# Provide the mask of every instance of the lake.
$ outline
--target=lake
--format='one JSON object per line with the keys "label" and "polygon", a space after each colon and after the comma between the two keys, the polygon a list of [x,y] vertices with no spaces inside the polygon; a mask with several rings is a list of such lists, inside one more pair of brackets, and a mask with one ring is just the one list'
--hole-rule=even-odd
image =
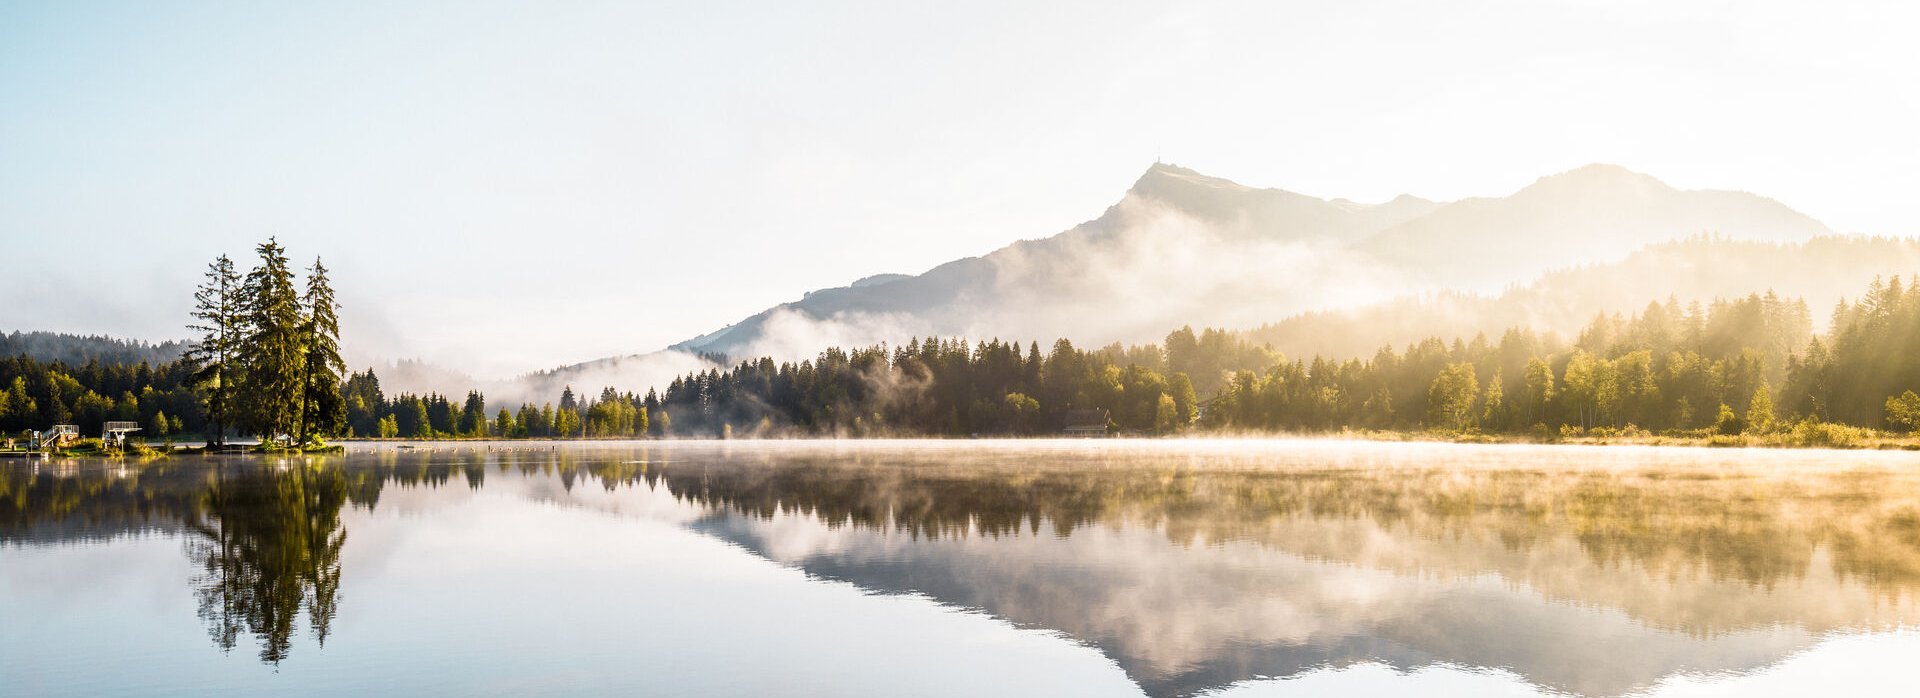
{"label": "lake", "polygon": [[0,695],[490,694],[817,695],[1872,695],[1910,692],[1920,651],[1920,453],[1265,441],[742,442],[353,444],[343,456],[178,457],[137,465],[98,460],[0,461]]}

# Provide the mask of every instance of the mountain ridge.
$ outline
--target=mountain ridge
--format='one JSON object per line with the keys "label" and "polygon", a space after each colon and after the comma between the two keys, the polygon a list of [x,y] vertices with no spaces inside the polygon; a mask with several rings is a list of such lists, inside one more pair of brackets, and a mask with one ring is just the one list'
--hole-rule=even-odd
{"label": "mountain ridge", "polygon": [[[1317,197],[1277,188],[1257,188],[1169,163],[1154,163],[1101,215],[1049,237],[1019,240],[984,254],[952,260],[915,275],[887,275],[886,281],[820,289],[669,348],[680,351],[747,355],[765,353],[770,323],[872,323],[898,334],[1073,336],[1094,343],[1142,339],[1136,334],[1186,324],[1249,326],[1342,301],[1328,286],[1354,291],[1359,300],[1384,300],[1413,290],[1488,289],[1523,281],[1583,261],[1616,259],[1647,245],[1713,230],[1740,239],[1795,241],[1832,233],[1825,225],[1772,199],[1744,192],[1676,189],[1656,178],[1618,165],[1598,163],[1547,175],[1508,195],[1437,202],[1405,193],[1378,205]],[[1131,276],[1167,289],[1158,299],[1141,298],[1114,276]],[[1099,309],[1111,299],[1127,303],[1132,321]],[[881,331],[862,338],[841,330],[840,340],[887,339]],[[1169,273],[1147,272],[1157,266],[1185,266]],[[1058,317],[1053,327],[1025,319]],[[1300,284],[1272,283],[1280,277],[1298,277]],[[1246,312],[1219,312],[1242,305]]]}
{"label": "mountain ridge", "polygon": [[[1505,197],[1472,197],[1441,206],[1429,214],[1383,231],[1362,243],[1359,248],[1392,265],[1404,267],[1440,286],[1474,285],[1479,287],[1524,281],[1549,269],[1615,259],[1643,246],[1705,233],[1727,234],[1734,238],[1787,243],[1834,233],[1826,225],[1771,198],[1740,191],[1675,188],[1656,178],[1613,164],[1592,164],[1541,178]],[[1502,274],[1501,269],[1521,270],[1523,274]]]}
{"label": "mountain ridge", "polygon": [[818,289],[659,351],[615,356],[521,376],[515,383],[538,394],[566,384],[640,389],[728,360],[763,356],[796,361],[811,358],[822,348],[904,342],[913,336],[1028,339],[1066,338],[1083,345],[1151,342],[1184,325],[1269,333],[1308,325],[1289,318],[1387,307],[1423,293],[1482,294],[1530,283],[1554,271],[1592,265],[1602,277],[1637,250],[1714,231],[1727,240],[1803,242],[1832,233],[1825,225],[1770,198],[1744,192],[1683,190],[1620,165],[1594,164],[1546,175],[1509,194],[1437,202],[1406,193],[1376,204],[1254,187],[1168,163],[1155,163],[1098,216],[1047,237],[1020,239],[980,255],[957,258],[915,274],[874,274],[841,286]]}

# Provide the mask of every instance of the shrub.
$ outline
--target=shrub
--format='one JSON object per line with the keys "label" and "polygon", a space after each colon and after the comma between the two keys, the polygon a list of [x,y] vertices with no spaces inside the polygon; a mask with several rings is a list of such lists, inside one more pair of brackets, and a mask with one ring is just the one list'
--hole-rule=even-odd
{"label": "shrub", "polygon": [[1745,431],[1746,423],[1727,404],[1721,403],[1715,423],[1716,434],[1728,436],[1736,436]]}
{"label": "shrub", "polygon": [[1920,396],[1910,389],[1896,397],[1888,397],[1885,403],[1886,419],[1889,425],[1894,428],[1909,431],[1920,430]]}
{"label": "shrub", "polygon": [[1710,447],[1739,447],[1747,445],[1745,439],[1736,434],[1715,434],[1707,440],[1706,445]]}
{"label": "shrub", "polygon": [[1789,442],[1795,445],[1817,447],[1846,448],[1858,448],[1872,439],[1874,435],[1871,430],[1852,426],[1824,422],[1808,419],[1797,424],[1788,435]]}

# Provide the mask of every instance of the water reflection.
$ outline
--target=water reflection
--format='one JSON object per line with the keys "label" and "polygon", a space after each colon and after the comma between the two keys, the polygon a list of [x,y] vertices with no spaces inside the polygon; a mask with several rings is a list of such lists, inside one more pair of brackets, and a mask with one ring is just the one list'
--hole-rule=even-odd
{"label": "water reflection", "polygon": [[241,473],[229,473],[235,468],[216,467],[211,487],[201,495],[186,526],[194,535],[188,539],[187,552],[202,572],[192,580],[201,617],[217,647],[232,650],[243,631],[258,639],[262,662],[279,663],[291,649],[294,623],[304,609],[314,640],[323,647],[336,609],[341,578],[340,553],[347,535],[340,525],[340,512],[347,499],[347,480],[341,468],[301,466],[289,468],[247,468]]}
{"label": "water reflection", "polygon": [[1100,445],[672,444],[647,447],[409,452],[387,449],[328,458],[165,461],[124,471],[86,462],[0,468],[0,545],[104,540],[126,533],[162,532],[185,539],[202,618],[216,646],[231,649],[249,635],[266,663],[286,659],[302,624],[321,646],[341,609],[345,507],[376,508],[384,487],[421,488],[433,500],[522,481],[555,485],[521,490],[546,502],[593,507],[594,495],[659,497],[678,502],[692,528],[777,562],[876,592],[921,594],[953,606],[980,609],[1021,626],[1055,630],[1103,651],[1150,695],[1187,695],[1252,679],[1371,661],[1408,669],[1439,663],[1510,671],[1543,688],[1589,695],[1629,694],[1681,673],[1748,672],[1780,661],[1834,633],[1880,631],[1914,624],[1920,576],[1920,469],[1913,455],[1328,445]]}

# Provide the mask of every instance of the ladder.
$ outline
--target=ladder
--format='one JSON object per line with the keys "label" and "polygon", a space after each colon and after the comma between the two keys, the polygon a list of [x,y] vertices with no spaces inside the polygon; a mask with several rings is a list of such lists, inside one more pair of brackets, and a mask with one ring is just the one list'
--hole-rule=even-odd
{"label": "ladder", "polygon": [[79,431],[77,425],[69,424],[60,424],[52,426],[48,432],[35,432],[31,443],[36,450],[45,450],[52,447],[62,445],[79,437]]}

